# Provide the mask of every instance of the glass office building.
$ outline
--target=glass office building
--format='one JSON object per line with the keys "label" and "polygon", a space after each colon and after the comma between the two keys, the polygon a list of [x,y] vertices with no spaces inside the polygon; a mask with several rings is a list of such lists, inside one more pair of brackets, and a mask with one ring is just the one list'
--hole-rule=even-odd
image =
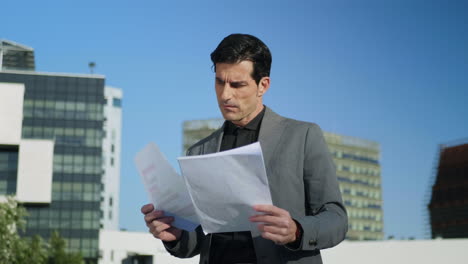
{"label": "glass office building", "polygon": [[[324,132],[325,139],[335,163],[341,192],[343,197],[343,201],[348,212],[349,225],[347,236],[347,240],[380,240],[384,238],[381,182],[380,169],[380,148],[378,143],[358,138],[340,135],[332,133]],[[184,121],[183,125],[183,155],[189,147],[201,139],[211,134],[223,124],[224,119],[209,119],[203,120]]]}
{"label": "glass office building", "polygon": [[34,50],[30,47],[16,43],[12,41],[0,39],[0,69],[19,70],[35,70]]}
{"label": "glass office building", "polygon": [[[101,199],[103,167],[102,157],[103,129],[104,84],[105,80],[103,76],[94,75],[53,74],[24,71],[2,70],[0,74],[0,83],[19,83],[24,84],[24,95],[21,139],[46,139],[54,141],[53,154],[53,172],[50,203],[23,203],[29,214],[27,218],[27,226],[23,235],[29,236],[37,234],[47,239],[55,229],[66,239],[69,249],[73,251],[80,251],[90,264],[98,261],[98,236],[100,227],[101,209]],[[0,146],[0,194],[14,194],[18,155],[18,147],[6,146]]]}

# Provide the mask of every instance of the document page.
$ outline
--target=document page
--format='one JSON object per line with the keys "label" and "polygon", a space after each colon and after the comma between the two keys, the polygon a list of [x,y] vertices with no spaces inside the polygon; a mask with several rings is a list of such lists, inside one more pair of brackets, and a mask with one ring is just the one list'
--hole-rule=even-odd
{"label": "document page", "polygon": [[150,143],[136,155],[135,160],[136,165],[150,200],[156,209],[160,210],[164,210],[166,215],[175,217],[173,224],[175,227],[189,231],[194,230],[199,224],[197,215],[183,179],[174,169],[167,160],[154,143]]}
{"label": "document page", "polygon": [[185,180],[201,225],[205,233],[231,232],[242,231],[251,231],[253,236],[259,235],[256,224],[249,221],[249,217],[258,214],[251,206],[259,204],[272,204],[271,196],[260,144],[256,142],[247,146],[213,154],[183,157],[178,158],[182,175]]}

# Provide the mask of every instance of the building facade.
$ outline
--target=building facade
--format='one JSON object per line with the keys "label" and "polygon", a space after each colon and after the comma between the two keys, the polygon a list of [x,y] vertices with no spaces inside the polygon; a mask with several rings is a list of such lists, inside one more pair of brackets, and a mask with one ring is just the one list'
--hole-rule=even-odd
{"label": "building facade", "polygon": [[[45,240],[49,238],[52,232],[57,231],[66,241],[70,251],[80,252],[88,263],[97,263],[99,256],[99,230],[103,228],[118,230],[121,133],[121,110],[122,92],[119,88],[105,87],[105,77],[100,75],[44,73],[32,71],[31,64],[25,64],[19,59],[16,64],[10,61],[9,67],[2,67],[0,73],[0,154],[0,196],[13,195],[27,210],[26,228],[22,235],[26,236],[41,235]],[[9,42],[8,50],[14,50],[13,42]],[[16,50],[20,50],[24,47],[18,44]]]}
{"label": "building facade", "polygon": [[102,155],[103,159],[103,176],[102,181],[103,187],[101,208],[103,212],[101,220],[101,225],[103,229],[110,230],[117,230],[119,229],[120,173],[121,134],[122,128],[122,101],[123,93],[121,89],[109,86],[105,86],[104,91],[105,102],[104,107],[104,115],[105,119],[103,125],[104,136],[103,141]]}
{"label": "building facade", "polygon": [[[378,143],[362,139],[325,132],[324,133],[325,139],[335,163],[341,192],[343,197],[343,201],[348,212],[348,218],[349,226],[347,236],[347,240],[380,240],[384,238],[383,223],[382,195],[380,159],[380,148]],[[183,126],[183,154],[192,145],[201,139],[211,134],[223,124],[224,119],[209,119],[205,120],[184,121]]]}
{"label": "building facade", "polygon": [[12,41],[0,39],[0,70],[35,70],[34,50],[30,47],[16,43]]}
{"label": "building facade", "polygon": [[446,144],[440,146],[438,163],[435,182],[432,188],[431,200],[428,206],[431,228],[432,238],[468,238],[468,140],[462,140],[454,143]]}
{"label": "building facade", "polygon": [[336,171],[344,203],[348,213],[348,227],[347,240],[382,240],[384,237],[383,227],[382,190],[381,184],[380,149],[379,144],[375,142],[358,138],[331,133],[324,132],[325,139],[336,166]]}

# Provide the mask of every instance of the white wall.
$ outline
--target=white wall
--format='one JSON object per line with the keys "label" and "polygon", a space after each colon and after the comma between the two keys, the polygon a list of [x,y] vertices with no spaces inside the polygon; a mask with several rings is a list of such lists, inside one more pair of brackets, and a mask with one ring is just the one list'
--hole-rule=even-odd
{"label": "white wall", "polygon": [[[200,258],[196,257],[189,259],[182,259],[176,258],[167,253],[161,242],[148,233],[130,232],[107,230],[100,230],[99,248],[102,253],[102,257],[99,261],[99,264],[121,264],[122,260],[133,254],[146,255],[153,255],[153,264],[198,264]],[[113,254],[113,260],[110,258]]]}
{"label": "white wall", "polygon": [[[103,213],[103,217],[101,221],[103,229],[114,230],[119,230],[119,214],[120,170],[121,137],[122,123],[122,107],[113,107],[113,99],[115,98],[122,99],[123,94],[121,89],[106,86],[104,90],[104,95],[107,100],[107,103],[104,107],[104,115],[106,119],[104,123],[104,129],[106,132],[106,136],[103,140],[103,146],[104,172],[102,181],[104,186],[103,193],[103,200],[101,206]],[[112,153],[112,146],[114,146],[114,150]],[[113,164],[111,164],[111,160],[113,160]]]}
{"label": "white wall", "polygon": [[428,264],[464,264],[468,263],[468,239],[446,239],[442,240],[392,240],[369,242],[356,242],[346,241],[333,248],[321,251],[324,264],[340,264],[344,263],[349,264],[396,264],[417,264],[421,263]]}
{"label": "white wall", "polygon": [[25,89],[24,84],[10,83],[0,83],[0,144],[11,145],[20,145],[22,127],[23,113],[23,105],[24,91]]}
{"label": "white wall", "polygon": [[[468,239],[445,239],[443,240],[413,240],[409,241],[401,240],[374,241],[358,242],[345,241],[333,248],[322,250],[321,252],[324,264],[415,264],[423,263],[426,264],[464,264],[468,263]],[[173,257],[166,252],[161,242],[153,237],[150,233],[143,233],[100,230],[100,236],[99,247],[103,254],[103,258],[99,260],[99,264],[120,264],[121,260],[134,253],[142,255],[154,255],[153,264],[198,264],[199,259],[198,256],[190,259],[180,259]],[[110,260],[111,253],[113,250],[114,260]]]}
{"label": "white wall", "polygon": [[54,141],[50,140],[22,139],[19,147],[18,164],[18,170],[16,198],[21,202],[26,203],[50,203],[51,201],[53,166],[53,161]]}

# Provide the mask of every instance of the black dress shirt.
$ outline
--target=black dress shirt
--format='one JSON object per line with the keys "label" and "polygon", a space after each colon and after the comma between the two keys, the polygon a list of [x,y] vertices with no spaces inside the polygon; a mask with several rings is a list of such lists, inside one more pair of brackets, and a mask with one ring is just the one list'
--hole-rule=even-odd
{"label": "black dress shirt", "polygon": [[[243,232],[232,232],[211,234],[210,260],[210,264],[215,264],[220,263],[224,264],[247,263],[256,263],[256,257],[250,230]],[[265,112],[265,106],[262,111],[251,121],[244,127],[239,127],[229,121],[225,121],[223,138],[221,144],[221,151],[227,150],[247,145],[258,141],[258,137],[262,120]]]}

